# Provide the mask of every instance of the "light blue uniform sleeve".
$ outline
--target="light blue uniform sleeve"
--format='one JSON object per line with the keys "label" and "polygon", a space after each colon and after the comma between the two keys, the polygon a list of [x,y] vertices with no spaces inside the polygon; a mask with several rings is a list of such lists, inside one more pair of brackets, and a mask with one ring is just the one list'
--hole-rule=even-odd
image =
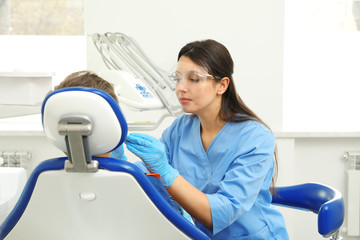
{"label": "light blue uniform sleeve", "polygon": [[[215,193],[207,195],[210,205],[213,223],[213,233],[214,235],[230,225],[242,215],[249,211],[255,203],[262,188],[267,190],[270,184],[273,172],[274,161],[273,156],[275,144],[274,135],[270,132],[261,131],[259,132],[255,132],[249,136],[246,142],[248,148],[240,153],[229,167],[222,181],[219,182],[219,190]],[[237,147],[235,143],[233,147]],[[236,154],[236,149],[233,150]]]}

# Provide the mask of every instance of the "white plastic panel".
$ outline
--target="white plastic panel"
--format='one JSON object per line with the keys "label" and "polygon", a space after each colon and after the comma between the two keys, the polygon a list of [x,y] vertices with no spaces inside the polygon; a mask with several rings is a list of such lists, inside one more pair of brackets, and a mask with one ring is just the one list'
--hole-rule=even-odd
{"label": "white plastic panel", "polygon": [[50,97],[46,103],[44,111],[44,130],[48,138],[53,144],[64,152],[67,152],[64,136],[58,134],[58,123],[61,118],[72,114],[79,115],[85,115],[89,117],[94,124],[93,132],[89,138],[89,148],[91,152],[91,155],[103,154],[112,150],[116,147],[120,140],[122,132],[121,131],[121,127],[115,114],[108,102],[99,95],[84,91],[69,91],[56,94]]}
{"label": "white plastic panel", "polygon": [[360,236],[360,171],[356,170],[349,170],[347,171],[348,177],[348,191],[347,222],[347,234],[350,236]]}
{"label": "white plastic panel", "polygon": [[0,224],[2,223],[15,205],[25,185],[27,176],[26,172],[24,168],[12,167],[0,167]]}
{"label": "white plastic panel", "polygon": [[5,239],[9,240],[30,239],[45,240],[84,239],[89,240],[110,239],[157,239],[173,239],[190,239],[169,222],[155,206],[139,186],[135,179],[129,174],[116,172],[100,171],[96,173],[67,173],[63,171],[41,173],[30,202],[20,221]]}
{"label": "white plastic panel", "polygon": [[159,109],[163,108],[164,106],[157,96],[141,81],[133,76],[132,74],[123,70],[103,70],[98,74],[103,78],[112,84],[117,95],[119,102],[140,110],[144,110]]}

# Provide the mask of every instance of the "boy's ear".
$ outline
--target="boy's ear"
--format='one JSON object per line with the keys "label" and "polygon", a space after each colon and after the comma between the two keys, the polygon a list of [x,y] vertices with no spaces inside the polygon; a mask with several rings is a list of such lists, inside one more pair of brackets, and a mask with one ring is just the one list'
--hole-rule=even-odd
{"label": "boy's ear", "polygon": [[218,81],[218,85],[217,94],[222,95],[227,89],[229,85],[230,81],[231,80],[227,77],[225,77],[221,79],[219,83]]}

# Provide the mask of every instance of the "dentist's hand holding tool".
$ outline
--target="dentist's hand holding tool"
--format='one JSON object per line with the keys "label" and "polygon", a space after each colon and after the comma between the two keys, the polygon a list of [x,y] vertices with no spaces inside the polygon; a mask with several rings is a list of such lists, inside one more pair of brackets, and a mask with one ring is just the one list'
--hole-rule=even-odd
{"label": "dentist's hand holding tool", "polygon": [[174,169],[168,162],[165,146],[162,142],[155,138],[146,134],[136,133],[132,133],[127,136],[125,141],[127,149],[132,152],[143,160],[148,170],[152,173],[159,173],[161,177],[161,181],[166,188],[169,188],[175,179],[179,174],[178,170]]}

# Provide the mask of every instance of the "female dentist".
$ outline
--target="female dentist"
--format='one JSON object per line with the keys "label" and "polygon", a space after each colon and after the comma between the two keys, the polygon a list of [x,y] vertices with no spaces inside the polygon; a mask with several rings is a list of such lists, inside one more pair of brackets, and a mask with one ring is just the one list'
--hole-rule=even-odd
{"label": "female dentist", "polygon": [[273,182],[273,176],[277,164],[275,156],[275,140],[272,132],[243,102],[236,91],[233,78],[233,61],[230,54],[225,46],[213,40],[190,42],[179,51],[177,71],[170,76],[176,83],[176,93],[183,110],[186,114],[175,120],[172,125],[163,132],[161,141],[146,134],[132,133],[126,139],[127,148],[143,160],[147,169],[152,173],[160,173],[162,182],[170,195],[190,214],[198,227],[213,239],[268,239],[289,239],[283,218],[280,212],[271,205],[272,196],[269,189]]}

